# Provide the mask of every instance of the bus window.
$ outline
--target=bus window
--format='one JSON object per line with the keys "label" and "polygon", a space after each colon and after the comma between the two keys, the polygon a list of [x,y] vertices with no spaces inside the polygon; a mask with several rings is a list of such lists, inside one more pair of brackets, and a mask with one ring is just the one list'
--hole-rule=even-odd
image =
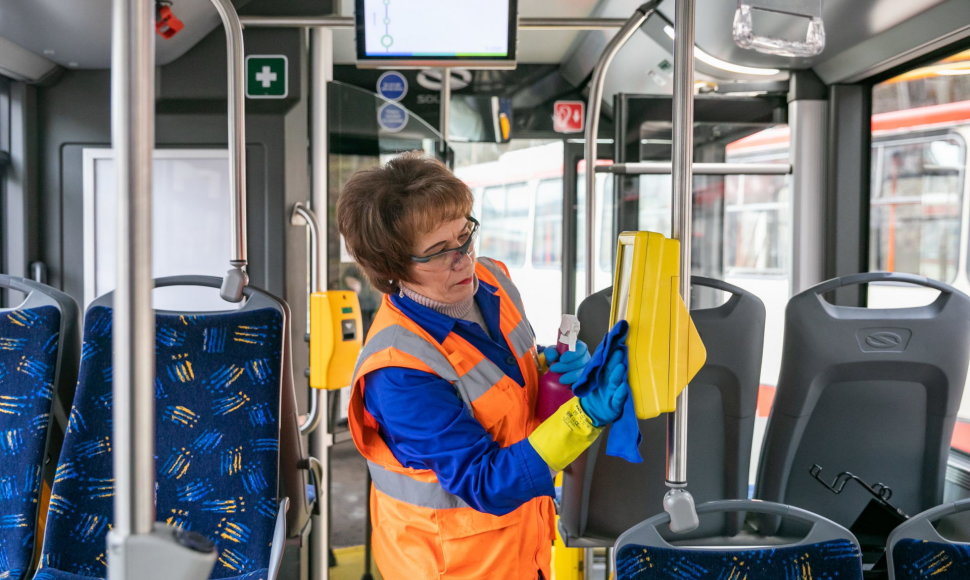
{"label": "bus window", "polygon": [[532,263],[535,268],[552,269],[561,270],[562,230],[562,178],[540,180],[536,192],[535,212],[532,249]]}
{"label": "bus window", "polygon": [[[969,292],[968,266],[966,193],[969,187],[967,145],[970,140],[970,75],[950,75],[950,69],[970,61],[970,51],[966,51],[909,71],[874,86],[872,92],[872,123],[869,269],[915,273],[947,283],[964,292]],[[894,308],[924,305],[932,302],[938,293],[934,290],[911,285],[869,284],[868,307]],[[970,455],[970,389],[965,389],[953,442],[954,448]]]}
{"label": "bus window", "polygon": [[870,223],[870,269],[915,273],[946,282],[953,282],[958,270],[963,170],[965,155],[962,144],[954,137],[913,139],[879,144],[873,149],[873,172]]}
{"label": "bus window", "polygon": [[530,200],[526,183],[520,182],[506,185],[486,187],[482,194],[481,221],[483,225],[481,232],[480,255],[495,258],[512,268],[524,266],[529,228]]}
{"label": "bus window", "polygon": [[[613,260],[616,250],[616,238],[613,233],[613,180],[601,173],[595,179],[597,202],[595,210],[598,215],[596,220],[598,232],[596,270],[594,291],[604,288],[612,283]],[[586,218],[585,173],[581,171],[578,175],[579,188],[577,198],[577,213],[578,217],[577,230],[577,289],[583,289],[585,282],[586,248]]]}
{"label": "bus window", "polygon": [[766,175],[734,175],[725,177],[725,204],[723,256],[725,275],[746,274],[787,275],[787,264],[790,251],[790,240],[789,221],[784,212],[787,207],[788,189],[786,176]]}
{"label": "bus window", "polygon": [[644,175],[639,177],[639,211],[638,222],[640,230],[656,232],[669,237],[671,233],[671,202],[672,180],[671,175]]}

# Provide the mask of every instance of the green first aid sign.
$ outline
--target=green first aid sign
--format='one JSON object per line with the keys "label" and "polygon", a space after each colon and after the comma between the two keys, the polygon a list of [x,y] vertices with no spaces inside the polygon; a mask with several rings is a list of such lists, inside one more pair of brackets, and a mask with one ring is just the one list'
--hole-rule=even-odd
{"label": "green first aid sign", "polygon": [[277,99],[286,98],[288,94],[287,67],[288,62],[286,55],[251,55],[246,57],[246,97],[254,99]]}

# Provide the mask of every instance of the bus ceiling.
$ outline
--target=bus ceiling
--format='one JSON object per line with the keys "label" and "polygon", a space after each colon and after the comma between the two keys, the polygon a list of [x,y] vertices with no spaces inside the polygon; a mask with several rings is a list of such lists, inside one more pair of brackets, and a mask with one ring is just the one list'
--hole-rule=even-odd
{"label": "bus ceiling", "polygon": [[[731,27],[737,2],[721,0],[696,0],[696,35],[698,52],[717,60],[696,58],[697,79],[728,90],[732,82],[742,81],[741,91],[762,86],[778,89],[791,69],[812,69],[825,84],[854,82],[885,71],[970,36],[967,0],[910,0],[902,3],[879,0],[822,0],[822,15],[826,25],[826,48],[820,55],[806,58],[779,57],[739,48],[733,41]],[[81,3],[56,0],[0,3],[0,74],[35,83],[66,69],[106,69],[110,61],[110,24],[111,0],[90,0]],[[520,100],[542,102],[544,89],[552,97],[570,90],[583,92],[598,57],[614,30],[543,30],[530,28],[519,31],[517,62],[524,65],[548,65],[555,82],[529,83]],[[669,94],[672,83],[672,25],[675,0],[664,0],[657,11],[615,59],[605,83],[604,100],[610,104],[615,93]],[[170,38],[157,37],[157,64],[163,65],[178,59],[209,34],[223,34],[212,0],[173,0],[170,8],[186,27]],[[543,0],[518,0],[519,18],[627,18],[641,2],[637,0],[573,0],[566,2]],[[353,0],[233,0],[241,16],[352,16]],[[334,30],[334,64],[355,64],[353,27]],[[797,36],[790,21],[767,21],[767,31],[783,37]],[[719,61],[760,70],[757,74],[723,70]]]}

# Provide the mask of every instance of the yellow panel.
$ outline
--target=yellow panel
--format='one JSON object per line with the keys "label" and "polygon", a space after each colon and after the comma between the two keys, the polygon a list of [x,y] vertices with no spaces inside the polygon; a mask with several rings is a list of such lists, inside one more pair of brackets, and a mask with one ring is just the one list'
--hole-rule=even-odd
{"label": "yellow panel", "polygon": [[[556,516],[555,536],[552,549],[551,580],[583,580],[583,548],[567,548],[561,537],[558,524],[559,516]],[[562,473],[560,472],[555,475],[554,484],[559,490],[562,485]]]}
{"label": "yellow panel", "polygon": [[339,389],[349,385],[356,361],[362,345],[362,327],[359,303],[356,293],[349,291],[312,292],[310,299],[310,386],[314,388],[329,389]]}
{"label": "yellow panel", "polygon": [[653,232],[623,232],[619,238],[611,314],[611,325],[620,319],[626,319],[631,324],[627,342],[629,350],[629,379],[637,417],[644,419],[674,410],[677,396],[702,367],[706,359],[706,352],[679,292],[679,242]]}

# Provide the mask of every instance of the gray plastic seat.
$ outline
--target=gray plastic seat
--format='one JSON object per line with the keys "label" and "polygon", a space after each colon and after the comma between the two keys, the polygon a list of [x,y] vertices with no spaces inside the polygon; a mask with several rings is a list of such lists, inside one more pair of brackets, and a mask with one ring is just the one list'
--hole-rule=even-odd
{"label": "gray plastic seat", "polygon": [[[765,322],[765,307],[756,296],[737,287],[717,280],[694,276],[693,287],[708,287],[731,294],[727,302],[717,307],[692,310],[691,315],[707,350],[707,362],[690,384],[688,399],[690,411],[688,426],[688,488],[698,502],[747,497],[751,447],[756,411]],[[581,456],[564,470],[559,530],[568,546],[610,546],[624,530],[652,515],[663,511],[662,500],[665,490],[666,415],[640,421],[642,463],[634,464],[606,454],[605,437],[601,437]],[[581,322],[580,338],[593,350],[608,329],[611,289],[607,288],[588,297],[579,307],[578,316]],[[736,532],[741,522],[735,516],[721,520],[711,517],[690,536],[705,536]]]}
{"label": "gray plastic seat", "polygon": [[669,514],[662,513],[636,525],[618,538],[614,552],[614,567],[618,580],[682,580],[688,578],[775,580],[787,578],[838,578],[842,580],[862,580],[863,573],[859,546],[852,534],[843,527],[817,515],[794,507],[754,500],[720,500],[697,505],[697,513],[702,523],[712,515],[756,513],[797,520],[807,532],[796,537],[780,537],[756,535],[747,532],[723,538],[709,538],[695,542],[674,540],[662,532],[669,523]]}
{"label": "gray plastic seat", "polygon": [[[970,511],[970,500],[963,500],[938,506],[914,516],[894,529],[889,537],[886,550],[890,580],[907,580],[920,578],[932,578],[936,580],[953,580],[970,578],[970,538],[967,534],[967,516]],[[957,541],[944,538],[934,526],[932,522],[962,513],[963,536],[966,541]]]}
{"label": "gray plastic seat", "polygon": [[[873,272],[829,280],[792,297],[787,306],[782,361],[775,399],[768,421],[755,492],[756,498],[799,506],[850,528],[873,497],[860,486],[849,486],[836,496],[808,473],[814,464],[821,466],[828,481],[844,470],[872,484],[880,483],[892,489],[891,502],[905,513],[914,514],[939,504],[943,498],[944,477],[952,433],[965,382],[970,351],[970,297],[945,284],[910,274]],[[914,284],[941,291],[931,304],[914,308],[874,309],[831,305],[822,296],[840,287],[875,282]]]}

